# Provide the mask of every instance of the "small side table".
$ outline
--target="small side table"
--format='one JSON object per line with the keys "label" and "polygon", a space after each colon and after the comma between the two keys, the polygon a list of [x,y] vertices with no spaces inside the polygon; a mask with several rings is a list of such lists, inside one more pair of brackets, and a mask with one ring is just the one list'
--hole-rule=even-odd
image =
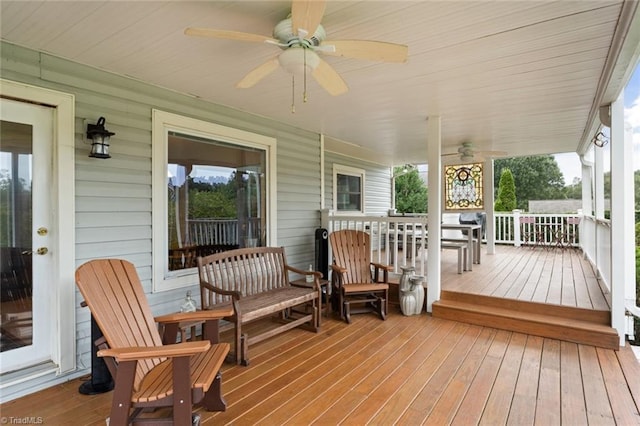
{"label": "small side table", "polygon": [[[324,314],[327,318],[330,314],[330,308],[331,306],[329,302],[330,292],[330,282],[324,278],[319,280],[321,292],[321,296],[318,303],[319,303],[318,309],[322,313],[322,294],[326,295],[326,302],[324,308]],[[313,288],[313,283],[309,283],[303,278],[291,281],[291,285],[299,287]],[[321,322],[320,317],[321,319],[322,314],[321,314],[319,318],[319,322]],[[320,324],[317,325],[320,326]]]}

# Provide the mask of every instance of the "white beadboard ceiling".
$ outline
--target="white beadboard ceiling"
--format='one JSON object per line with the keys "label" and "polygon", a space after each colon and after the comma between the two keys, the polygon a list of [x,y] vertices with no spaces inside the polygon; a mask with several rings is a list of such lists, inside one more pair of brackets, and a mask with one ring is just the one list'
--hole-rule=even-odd
{"label": "white beadboard ceiling", "polygon": [[274,25],[290,13],[290,1],[0,1],[0,35],[6,41],[46,52],[238,109],[324,134],[331,148],[339,150],[344,141],[344,151],[357,155],[359,147],[366,156],[390,164],[426,162],[426,116],[441,115],[443,152],[454,152],[463,141],[471,141],[478,150],[506,150],[510,156],[584,151],[598,126],[597,107],[612,102],[622,90],[638,58],[640,38],[638,1],[329,1],[322,23],[329,39],[361,39],[393,42],[409,45],[409,60],[401,65],[324,56],[349,85],[348,93],[333,98],[321,89],[313,79],[308,81],[308,103],[302,103],[302,81],[296,81],[295,114],[291,114],[292,92],[291,76],[279,69],[250,89],[235,89],[234,84],[248,72],[280,51],[273,45],[226,40],[188,37],[182,33],[186,27],[206,27],[271,35]]}

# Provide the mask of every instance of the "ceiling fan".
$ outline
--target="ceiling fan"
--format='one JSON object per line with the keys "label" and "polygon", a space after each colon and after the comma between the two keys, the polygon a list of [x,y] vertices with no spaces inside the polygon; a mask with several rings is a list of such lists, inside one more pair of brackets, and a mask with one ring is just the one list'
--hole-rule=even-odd
{"label": "ceiling fan", "polygon": [[488,158],[504,157],[508,153],[504,151],[479,151],[475,150],[471,142],[463,142],[455,153],[443,154],[442,157],[448,162],[457,161],[456,156],[461,161],[466,163],[483,161]]}
{"label": "ceiling fan", "polygon": [[321,23],[326,4],[326,0],[293,0],[290,16],[278,23],[274,28],[273,37],[249,33],[225,30],[201,28],[188,28],[183,32],[187,35],[271,44],[278,47],[283,51],[251,71],[235,85],[239,88],[250,88],[281,66],[292,74],[304,74],[306,84],[306,71],[308,70],[321,87],[334,97],[349,90],[345,82],[335,69],[319,56],[319,54],[386,62],[406,62],[408,54],[408,47],[400,44],[366,40],[326,40],[326,32]]}

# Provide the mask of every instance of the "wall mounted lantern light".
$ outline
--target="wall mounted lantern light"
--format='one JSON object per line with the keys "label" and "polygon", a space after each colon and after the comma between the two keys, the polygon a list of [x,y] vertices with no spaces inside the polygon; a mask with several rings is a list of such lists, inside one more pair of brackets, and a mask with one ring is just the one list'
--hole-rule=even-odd
{"label": "wall mounted lantern light", "polygon": [[609,138],[601,131],[599,131],[592,139],[592,143],[596,146],[600,148],[601,148],[608,144],[609,142]]}
{"label": "wall mounted lantern light", "polygon": [[88,157],[103,159],[112,158],[109,154],[109,143],[111,135],[112,136],[116,134],[107,130],[104,128],[105,121],[105,117],[100,117],[95,125],[93,124],[87,124],[87,137],[91,142],[91,151]]}

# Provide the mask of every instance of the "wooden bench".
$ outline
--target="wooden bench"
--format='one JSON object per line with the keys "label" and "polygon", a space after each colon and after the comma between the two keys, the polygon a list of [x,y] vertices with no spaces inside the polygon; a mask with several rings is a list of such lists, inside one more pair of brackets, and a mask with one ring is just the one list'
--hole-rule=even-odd
{"label": "wooden bench", "polygon": [[441,249],[456,249],[458,252],[458,273],[462,275],[462,272],[467,270],[467,258],[468,254],[467,249],[467,242],[450,241],[446,241],[444,239],[441,243]]}
{"label": "wooden bench", "polygon": [[[287,264],[283,247],[258,247],[232,250],[197,258],[200,281],[202,308],[206,310],[229,304],[233,305],[234,315],[225,319],[231,322],[226,325],[221,325],[221,330],[231,327],[235,328],[235,363],[249,365],[248,350],[249,346],[295,327],[302,326],[316,332],[319,330],[321,302],[320,283],[321,273],[297,269]],[[249,337],[247,333],[243,333],[242,325],[267,317],[277,317],[278,326],[269,328]],[[314,285],[310,287],[292,285],[289,276],[291,272],[303,275],[314,275]]]}
{"label": "wooden bench", "polygon": [[[479,264],[481,263],[481,242],[483,242],[474,236],[472,240],[473,248],[473,258],[468,259],[469,261],[468,268],[466,269],[471,270],[472,263]],[[450,242],[463,243],[468,244],[468,238],[467,237],[463,238],[442,238],[441,241],[445,242]]]}

